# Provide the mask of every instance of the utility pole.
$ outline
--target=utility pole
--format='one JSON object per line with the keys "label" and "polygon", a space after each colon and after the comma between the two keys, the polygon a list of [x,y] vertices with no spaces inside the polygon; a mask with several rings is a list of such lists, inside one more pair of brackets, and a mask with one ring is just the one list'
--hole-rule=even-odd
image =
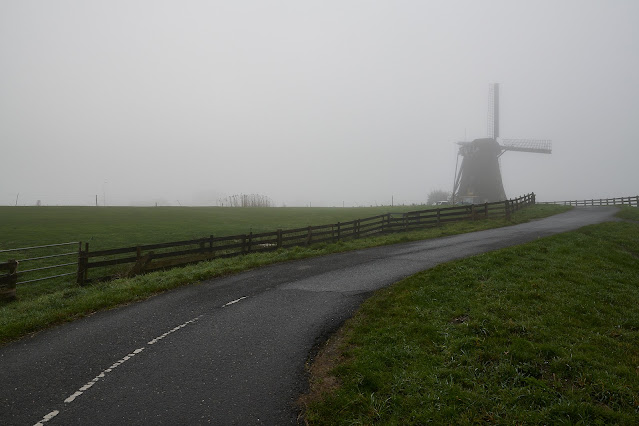
{"label": "utility pole", "polygon": [[18,202],[19,192],[16,197],[16,201],[15,205],[17,208]]}

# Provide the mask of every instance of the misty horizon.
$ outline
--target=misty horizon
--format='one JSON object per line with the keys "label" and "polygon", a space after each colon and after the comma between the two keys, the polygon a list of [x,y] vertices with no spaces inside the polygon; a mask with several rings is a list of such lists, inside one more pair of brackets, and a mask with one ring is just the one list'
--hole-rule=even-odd
{"label": "misty horizon", "polygon": [[505,191],[509,199],[534,192],[541,201],[637,196],[639,146],[634,125],[639,113],[639,1],[512,1],[300,2],[203,2],[114,1],[110,2],[9,0],[0,3],[0,145],[4,159],[0,168],[0,205],[96,205],[158,205],[209,206],[236,194],[258,194],[269,198],[275,206],[341,207],[400,204],[424,204],[432,190],[452,191],[459,142],[487,137],[488,83],[500,83],[501,138],[552,139],[552,155],[507,152],[499,158]]}

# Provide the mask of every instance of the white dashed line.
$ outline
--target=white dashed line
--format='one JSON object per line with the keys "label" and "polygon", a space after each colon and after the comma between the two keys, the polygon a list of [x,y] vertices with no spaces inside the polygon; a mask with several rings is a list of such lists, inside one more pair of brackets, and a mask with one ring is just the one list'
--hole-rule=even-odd
{"label": "white dashed line", "polygon": [[59,415],[59,411],[56,410],[44,416],[42,420],[41,420],[33,426],[43,426],[43,424],[47,422],[57,415],[58,413]]}
{"label": "white dashed line", "polygon": [[202,315],[199,316],[180,325],[172,329],[158,337],[148,342],[146,343],[150,345],[154,344],[163,339],[170,334],[198,320]]}
{"label": "white dashed line", "polygon": [[249,296],[245,296],[240,298],[227,303],[221,307],[226,307],[230,305],[234,304],[242,300],[247,298]]}
{"label": "white dashed line", "polygon": [[141,352],[146,348],[143,347],[136,350],[119,360],[108,368],[103,371],[99,374],[93,379],[84,385],[77,391],[64,400],[64,403],[67,404],[72,402],[90,388],[101,379],[105,377],[105,375],[109,373],[122,364]]}
{"label": "white dashed line", "polygon": [[[71,403],[108,374],[118,367],[146,349],[146,347],[143,347],[136,349],[119,360],[103,371],[90,381],[85,384],[64,400],[64,404],[69,404]],[[199,320],[204,315],[201,315],[175,327],[167,332],[146,343],[151,346],[169,335]],[[38,423],[33,426],[41,426],[59,414],[60,410],[55,410],[44,416]]]}

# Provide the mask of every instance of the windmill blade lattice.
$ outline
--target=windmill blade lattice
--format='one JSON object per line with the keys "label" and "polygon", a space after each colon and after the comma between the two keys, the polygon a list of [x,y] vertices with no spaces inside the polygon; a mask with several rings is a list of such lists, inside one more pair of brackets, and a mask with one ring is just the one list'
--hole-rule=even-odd
{"label": "windmill blade lattice", "polygon": [[505,151],[534,152],[535,153],[544,153],[548,154],[552,153],[552,143],[550,140],[528,139],[502,139],[501,142],[502,149]]}

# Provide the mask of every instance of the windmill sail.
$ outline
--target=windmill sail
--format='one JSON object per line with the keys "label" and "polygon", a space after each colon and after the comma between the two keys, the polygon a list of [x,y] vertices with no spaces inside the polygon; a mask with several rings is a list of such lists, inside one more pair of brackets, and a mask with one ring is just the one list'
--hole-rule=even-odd
{"label": "windmill sail", "polygon": [[543,153],[550,154],[552,151],[552,142],[549,140],[525,139],[505,139],[501,141],[502,150],[507,151],[513,151],[526,152]]}
{"label": "windmill sail", "polygon": [[489,93],[487,125],[487,130],[488,138],[495,139],[499,138],[499,86],[498,82],[493,84],[489,85]]}

